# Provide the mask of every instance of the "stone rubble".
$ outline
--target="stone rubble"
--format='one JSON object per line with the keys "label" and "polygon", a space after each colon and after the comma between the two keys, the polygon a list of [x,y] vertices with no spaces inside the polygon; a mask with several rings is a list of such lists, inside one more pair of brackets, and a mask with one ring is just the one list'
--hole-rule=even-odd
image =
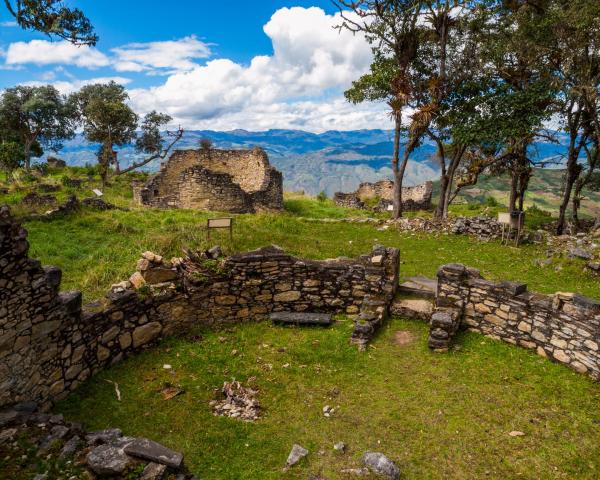
{"label": "stone rubble", "polygon": [[217,416],[225,416],[251,422],[256,421],[260,415],[260,405],[258,401],[255,397],[258,391],[251,388],[242,386],[240,382],[234,380],[231,382],[225,382],[221,391],[224,398],[221,400],[215,400],[210,403],[213,410],[213,414]]}
{"label": "stone rubble", "polygon": [[[91,478],[109,478],[113,480],[161,480],[167,474],[172,474],[182,480],[195,480],[194,476],[188,473],[183,461],[183,455],[148,439],[123,436],[121,429],[110,429],[94,432],[85,432],[80,424],[66,421],[63,416],[40,412],[35,404],[30,402],[14,405],[1,411],[0,443],[12,441],[18,435],[38,450],[38,457],[43,456],[48,465],[53,464],[60,469],[61,465],[76,464],[88,471]],[[141,476],[132,477],[131,470],[145,464]]]}

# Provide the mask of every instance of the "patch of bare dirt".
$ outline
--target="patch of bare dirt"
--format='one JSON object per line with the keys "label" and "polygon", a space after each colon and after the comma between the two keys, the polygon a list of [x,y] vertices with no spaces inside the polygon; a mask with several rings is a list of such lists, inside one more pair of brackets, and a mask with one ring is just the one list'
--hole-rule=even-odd
{"label": "patch of bare dirt", "polygon": [[398,331],[394,333],[393,343],[398,346],[406,346],[412,344],[415,340],[414,334],[408,331]]}

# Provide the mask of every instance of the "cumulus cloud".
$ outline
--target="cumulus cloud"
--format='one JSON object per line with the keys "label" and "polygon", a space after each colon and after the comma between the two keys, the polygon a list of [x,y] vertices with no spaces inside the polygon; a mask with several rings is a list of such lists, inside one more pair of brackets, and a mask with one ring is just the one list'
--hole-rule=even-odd
{"label": "cumulus cloud", "polygon": [[[186,129],[199,128],[226,129],[241,128],[260,130],[272,128],[293,128],[317,131],[333,129],[387,128],[390,124],[385,114],[385,106],[376,104],[350,105],[344,99],[342,93],[354,80],[367,71],[372,60],[371,48],[363,36],[333,28],[342,22],[339,14],[329,15],[319,7],[278,9],[262,29],[272,42],[273,54],[257,56],[245,65],[225,58],[210,59],[210,46],[191,35],[178,40],[128,44],[111,50],[108,56],[90,47],[74,47],[63,42],[52,43],[41,40],[11,44],[6,53],[6,65],[61,63],[87,67],[110,66],[117,72],[153,74],[162,73],[168,76],[154,87],[130,89],[131,103],[136,110],[143,113],[153,110],[166,112]],[[99,79],[54,83],[63,91],[70,91]],[[130,81],[116,75],[115,80],[125,84]]]}
{"label": "cumulus cloud", "polygon": [[166,69],[170,72],[192,70],[197,64],[192,60],[207,58],[212,54],[209,46],[192,35],[178,40],[141,43],[131,43],[111,50],[115,54],[114,67],[117,71],[130,71],[134,72],[149,71],[156,69]]}
{"label": "cumulus cloud", "polygon": [[173,74],[161,85],[147,89],[133,89],[131,93],[133,104],[142,111],[157,110],[166,111],[186,126],[220,128],[244,127],[249,129],[283,127],[319,130],[335,128],[368,128],[377,117],[381,117],[382,106],[353,107],[345,103],[339,92],[367,70],[372,60],[371,48],[363,37],[346,31],[339,32],[333,27],[341,22],[339,15],[328,15],[318,7],[306,8],[295,7],[278,9],[264,28],[264,32],[272,40],[274,55],[254,57],[249,65],[241,65],[227,59],[217,59],[195,67],[190,71]]}
{"label": "cumulus cloud", "polygon": [[71,65],[93,69],[110,65],[110,61],[108,57],[96,49],[88,46],[76,46],[67,41],[53,42],[45,40],[33,40],[28,42],[19,42],[11,43],[8,47],[5,54],[5,64],[9,66],[28,64],[44,65],[57,64]]}
{"label": "cumulus cloud", "polygon": [[17,27],[18,25],[19,24],[15,21],[2,21],[4,22],[0,22],[0,27]]}

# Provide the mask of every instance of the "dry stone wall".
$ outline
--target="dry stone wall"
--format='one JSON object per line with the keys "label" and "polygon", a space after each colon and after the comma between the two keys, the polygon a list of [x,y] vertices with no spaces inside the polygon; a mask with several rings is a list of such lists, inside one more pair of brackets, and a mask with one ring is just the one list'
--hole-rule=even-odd
{"label": "dry stone wall", "polygon": [[27,232],[15,221],[7,207],[0,207],[0,406],[25,401],[35,401],[48,408],[52,401],[62,398],[95,373],[150,345],[165,335],[186,333],[198,323],[235,322],[263,318],[275,311],[348,313],[357,315],[357,343],[364,344],[383,321],[398,284],[399,252],[395,249],[376,247],[371,254],[355,259],[340,259],[325,261],[302,260],[287,254],[275,246],[220,259],[217,249],[202,254],[168,260],[150,252],[144,253],[138,264],[138,270],[128,280],[115,285],[102,301],[83,306],[80,291],[60,293],[61,271],[55,267],[42,267],[39,262],[28,257]]}
{"label": "dry stone wall", "polygon": [[[365,208],[367,202],[371,199],[379,199],[379,204],[375,207],[382,210],[387,210],[393,202],[393,196],[394,182],[389,180],[383,180],[378,182],[372,183],[367,182],[360,184],[358,189],[354,192],[350,193],[346,193],[338,192],[334,194],[334,200],[338,205],[353,208]],[[433,183],[429,181],[423,184],[411,187],[402,187],[402,198],[403,210],[427,210],[431,208],[431,202],[433,190]]]}
{"label": "dry stone wall", "polygon": [[202,209],[240,213],[251,212],[259,210],[278,210],[283,208],[282,174],[270,165],[266,154],[260,147],[250,150],[226,150],[208,149],[175,151],[168,161],[161,166],[161,171],[144,184],[133,184],[133,193],[135,202],[142,205],[164,208],[181,208]]}
{"label": "dry stone wall", "polygon": [[[581,373],[585,373],[600,381],[600,302],[573,293],[557,293],[553,295],[542,295],[528,292],[525,284],[513,282],[493,282],[482,278],[479,271],[456,264],[442,266],[438,271],[437,314],[446,315],[444,321],[432,325],[430,336],[430,347],[444,349],[443,341],[448,342],[456,330],[456,319],[467,329],[526,348],[533,349],[540,355],[560,362]],[[434,329],[446,331],[446,335]]]}
{"label": "dry stone wall", "polygon": [[144,297],[132,291],[111,292],[105,300],[83,307],[80,291],[60,293],[61,271],[55,267],[42,267],[38,261],[28,258],[27,233],[11,216],[7,208],[1,207],[0,215],[0,405],[33,399],[42,403],[62,397],[96,372],[150,343],[165,333],[179,330],[186,306],[174,291],[167,291]]}
{"label": "dry stone wall", "polygon": [[369,296],[381,296],[391,300],[395,294],[398,278],[399,250],[376,246],[371,254],[354,259],[338,259],[318,261],[300,259],[286,253],[277,247],[272,246],[226,258],[213,273],[198,268],[198,264],[185,264],[185,289],[193,305],[210,321],[237,321],[250,318],[263,317],[272,312],[286,311],[335,312],[358,314],[365,298]]}

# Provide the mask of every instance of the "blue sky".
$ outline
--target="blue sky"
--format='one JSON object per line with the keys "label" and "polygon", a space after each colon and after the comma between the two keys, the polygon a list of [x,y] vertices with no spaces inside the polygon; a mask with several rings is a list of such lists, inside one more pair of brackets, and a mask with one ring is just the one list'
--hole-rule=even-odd
{"label": "blue sky", "polygon": [[165,0],[125,1],[108,0],[94,1],[74,1],[67,2],[82,9],[91,20],[101,40],[95,48],[79,48],[34,32],[25,32],[13,25],[7,11],[0,4],[0,89],[21,83],[32,84],[52,83],[66,94],[87,83],[112,79],[127,85],[133,107],[140,112],[156,109],[171,114],[175,122],[191,128],[264,130],[270,128],[294,128],[318,131],[332,129],[387,128],[389,124],[382,105],[351,106],[344,101],[342,92],[367,69],[371,59],[370,49],[363,38],[335,31],[333,27],[339,20],[329,0],[295,1],[178,1],[173,8]]}

